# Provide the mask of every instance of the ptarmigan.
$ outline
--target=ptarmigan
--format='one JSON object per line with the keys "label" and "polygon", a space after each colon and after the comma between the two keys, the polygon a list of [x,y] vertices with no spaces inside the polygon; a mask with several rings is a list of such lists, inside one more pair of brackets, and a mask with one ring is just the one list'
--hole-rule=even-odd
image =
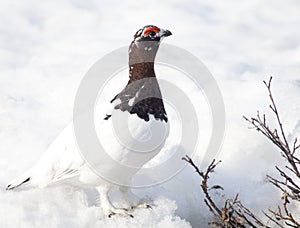
{"label": "ptarmigan", "polygon": [[[139,154],[119,142],[111,128],[114,114],[124,115],[137,140],[142,139],[145,135],[149,134],[149,126],[154,123],[159,128],[154,134],[159,134],[161,128],[168,128],[168,120],[156,75],[154,69],[154,60],[162,38],[172,35],[170,31],[159,28],[155,26],[149,25],[137,31],[129,48],[129,81],[125,88],[118,94],[109,102],[102,107],[109,105],[111,113],[107,113],[107,109],[100,110],[102,106],[98,107],[102,116],[98,115],[100,121],[95,121],[96,125],[95,127],[100,141],[102,141],[104,149],[111,158],[120,163],[124,162],[137,167],[141,167],[159,153],[161,147],[157,147],[154,153]],[[102,178],[94,172],[82,157],[77,146],[72,124],[70,124],[49,147],[38,163],[29,170],[19,177],[10,182],[7,186],[7,191],[16,188],[26,183],[32,186],[44,187],[57,183],[64,182],[84,187],[95,187],[99,193],[100,204],[105,214],[109,216],[116,214],[125,215],[130,215],[127,208],[117,208],[110,202],[109,193],[112,188],[119,188],[126,200],[129,188],[110,183]],[[107,161],[101,161],[99,165],[105,166],[110,172],[119,174],[126,180],[130,181],[135,172],[123,172],[111,164],[107,164]],[[131,140],[132,136],[125,137],[128,144],[136,142]],[[128,207],[137,205],[131,205],[128,201]]]}

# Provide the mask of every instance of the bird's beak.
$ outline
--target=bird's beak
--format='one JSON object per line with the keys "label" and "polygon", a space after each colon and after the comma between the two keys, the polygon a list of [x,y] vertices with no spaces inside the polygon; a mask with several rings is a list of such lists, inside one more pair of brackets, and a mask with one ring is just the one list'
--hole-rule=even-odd
{"label": "bird's beak", "polygon": [[163,30],[162,33],[163,34],[160,36],[165,37],[172,35],[172,33],[168,30]]}

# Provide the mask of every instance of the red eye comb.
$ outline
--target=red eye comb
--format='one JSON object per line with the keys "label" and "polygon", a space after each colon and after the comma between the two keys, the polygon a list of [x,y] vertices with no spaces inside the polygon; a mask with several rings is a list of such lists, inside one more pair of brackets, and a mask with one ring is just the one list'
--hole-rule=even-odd
{"label": "red eye comb", "polygon": [[144,32],[145,35],[148,35],[151,31],[155,31],[157,34],[159,31],[159,29],[154,27],[149,27],[151,28],[147,28]]}

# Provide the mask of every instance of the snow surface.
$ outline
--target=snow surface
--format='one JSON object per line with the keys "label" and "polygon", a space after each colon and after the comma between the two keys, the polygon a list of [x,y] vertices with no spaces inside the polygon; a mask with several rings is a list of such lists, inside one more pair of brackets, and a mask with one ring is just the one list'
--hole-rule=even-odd
{"label": "snow surface", "polygon": [[[72,117],[72,110],[75,93],[82,77],[93,63],[105,54],[119,47],[130,44],[134,32],[145,25],[153,24],[172,31],[173,35],[163,41],[183,48],[191,52],[204,62],[218,82],[225,101],[227,122],[226,136],[219,157],[223,161],[210,182],[220,184],[225,188],[224,192],[216,193],[217,198],[222,199],[222,194],[232,197],[237,191],[245,205],[260,214],[262,209],[276,206],[279,193],[265,181],[265,174],[274,174],[274,164],[281,164],[281,159],[277,150],[256,132],[247,129],[248,124],[242,119],[242,115],[255,115],[257,109],[268,112],[267,94],[261,82],[274,75],[273,89],[284,124],[290,138],[300,134],[300,32],[298,28],[300,23],[300,2],[296,0],[237,1],[229,0],[199,1],[195,0],[177,1],[127,1],[64,0],[44,1],[8,1],[0,0],[0,7],[0,72],[0,149],[1,153],[0,166],[0,227],[201,227],[205,227],[211,217],[203,202],[203,197],[199,188],[199,179],[195,174],[191,167],[187,167],[178,175],[163,184],[151,188],[134,190],[140,197],[153,200],[153,210],[136,210],[134,219],[117,217],[110,219],[106,219],[97,205],[97,197],[94,191],[77,189],[67,186],[60,186],[43,189],[29,189],[5,192],[5,184],[34,164],[64,127],[68,124]],[[188,89],[189,96],[193,97],[202,117],[200,133],[205,143],[211,130],[206,103],[196,89]],[[157,75],[172,71],[158,66]],[[174,74],[177,81],[184,80]],[[206,146],[199,146],[199,152]]]}

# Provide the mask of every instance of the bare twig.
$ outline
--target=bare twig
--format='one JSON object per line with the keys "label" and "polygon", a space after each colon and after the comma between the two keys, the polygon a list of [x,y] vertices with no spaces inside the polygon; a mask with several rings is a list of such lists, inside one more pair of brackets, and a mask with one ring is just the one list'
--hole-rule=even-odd
{"label": "bare twig", "polygon": [[195,170],[198,175],[202,178],[201,187],[205,197],[204,201],[209,210],[215,217],[216,221],[211,222],[208,224],[212,227],[224,227],[233,228],[237,227],[242,228],[250,227],[255,228],[258,226],[263,227],[269,227],[264,224],[262,220],[260,219],[240,202],[238,198],[238,193],[234,199],[227,199],[224,204],[222,208],[218,207],[210,195],[209,190],[214,189],[224,189],[220,185],[216,185],[210,188],[209,189],[208,183],[209,175],[213,172],[216,167],[221,161],[215,162],[217,161],[213,160],[205,171],[201,171],[195,164],[192,159],[188,156],[181,158],[190,164]]}
{"label": "bare twig", "polygon": [[194,164],[193,160],[188,156],[186,154],[186,157],[181,158],[193,166],[197,174],[202,177],[202,181],[201,186],[205,196],[206,203],[209,208],[213,213],[214,215],[218,215],[220,218],[222,215],[222,211],[219,209],[211,198],[208,192],[208,187],[207,182],[209,178],[209,175],[214,169],[221,161],[218,161],[216,164],[215,159],[214,159],[205,172],[200,171],[198,167]]}
{"label": "bare twig", "polygon": [[[300,175],[299,171],[300,159],[297,155],[297,152],[300,147],[297,138],[295,138],[291,147],[288,142],[278,110],[271,91],[271,86],[272,76],[267,83],[265,80],[264,83],[267,89],[271,103],[269,107],[275,115],[278,127],[273,129],[268,126],[266,115],[262,113],[262,116],[258,110],[256,117],[248,118],[244,116],[244,119],[250,123],[252,128],[261,133],[275,145],[279,148],[282,155],[287,163],[284,170],[276,165],[275,167],[278,173],[282,177],[280,179],[267,175],[267,180],[275,187],[282,192],[282,205],[278,206],[276,210],[269,209],[268,212],[263,212],[269,223],[281,228],[287,227],[300,227],[300,222],[296,220],[296,215],[300,214],[290,210],[289,206],[291,202],[298,203],[300,202]],[[221,161],[216,162],[214,159],[206,170],[202,171],[196,166],[191,158],[187,156],[182,159],[189,163],[195,170],[202,180],[201,187],[205,197],[204,201],[209,210],[214,216],[216,220],[209,223],[211,227],[225,228],[246,227],[270,227],[262,220],[242,204],[238,198],[238,194],[232,199],[227,199],[224,203],[223,207],[218,206],[214,201],[209,192],[212,189],[219,190],[223,190],[222,186],[218,185],[215,185],[209,188],[208,181],[210,175]]]}
{"label": "bare twig", "polygon": [[272,130],[267,124],[266,117],[264,113],[262,118],[259,112],[257,112],[257,117],[251,118],[244,117],[245,120],[249,122],[252,126],[254,128],[265,136],[275,145],[280,149],[281,154],[286,160],[288,164],[284,167],[288,170],[284,170],[275,165],[275,167],[278,172],[283,179],[284,180],[279,180],[276,178],[267,175],[267,180],[282,192],[282,196],[283,202],[282,206],[283,208],[283,212],[279,205],[276,211],[269,209],[269,214],[264,212],[267,218],[269,218],[272,222],[281,227],[283,227],[278,221],[284,222],[287,226],[294,227],[300,227],[299,221],[297,221],[293,215],[293,213],[289,211],[288,206],[290,204],[290,200],[292,200],[296,203],[300,203],[300,188],[298,184],[300,180],[300,174],[299,169],[300,159],[295,155],[300,146],[297,142],[297,138],[294,139],[292,147],[290,146],[285,133],[283,126],[273,95],[271,91],[271,84],[272,78],[271,76],[268,82],[264,81],[264,83],[267,88],[270,100],[271,101],[270,108],[274,114],[279,128],[280,136],[278,135],[278,131],[276,128]]}

